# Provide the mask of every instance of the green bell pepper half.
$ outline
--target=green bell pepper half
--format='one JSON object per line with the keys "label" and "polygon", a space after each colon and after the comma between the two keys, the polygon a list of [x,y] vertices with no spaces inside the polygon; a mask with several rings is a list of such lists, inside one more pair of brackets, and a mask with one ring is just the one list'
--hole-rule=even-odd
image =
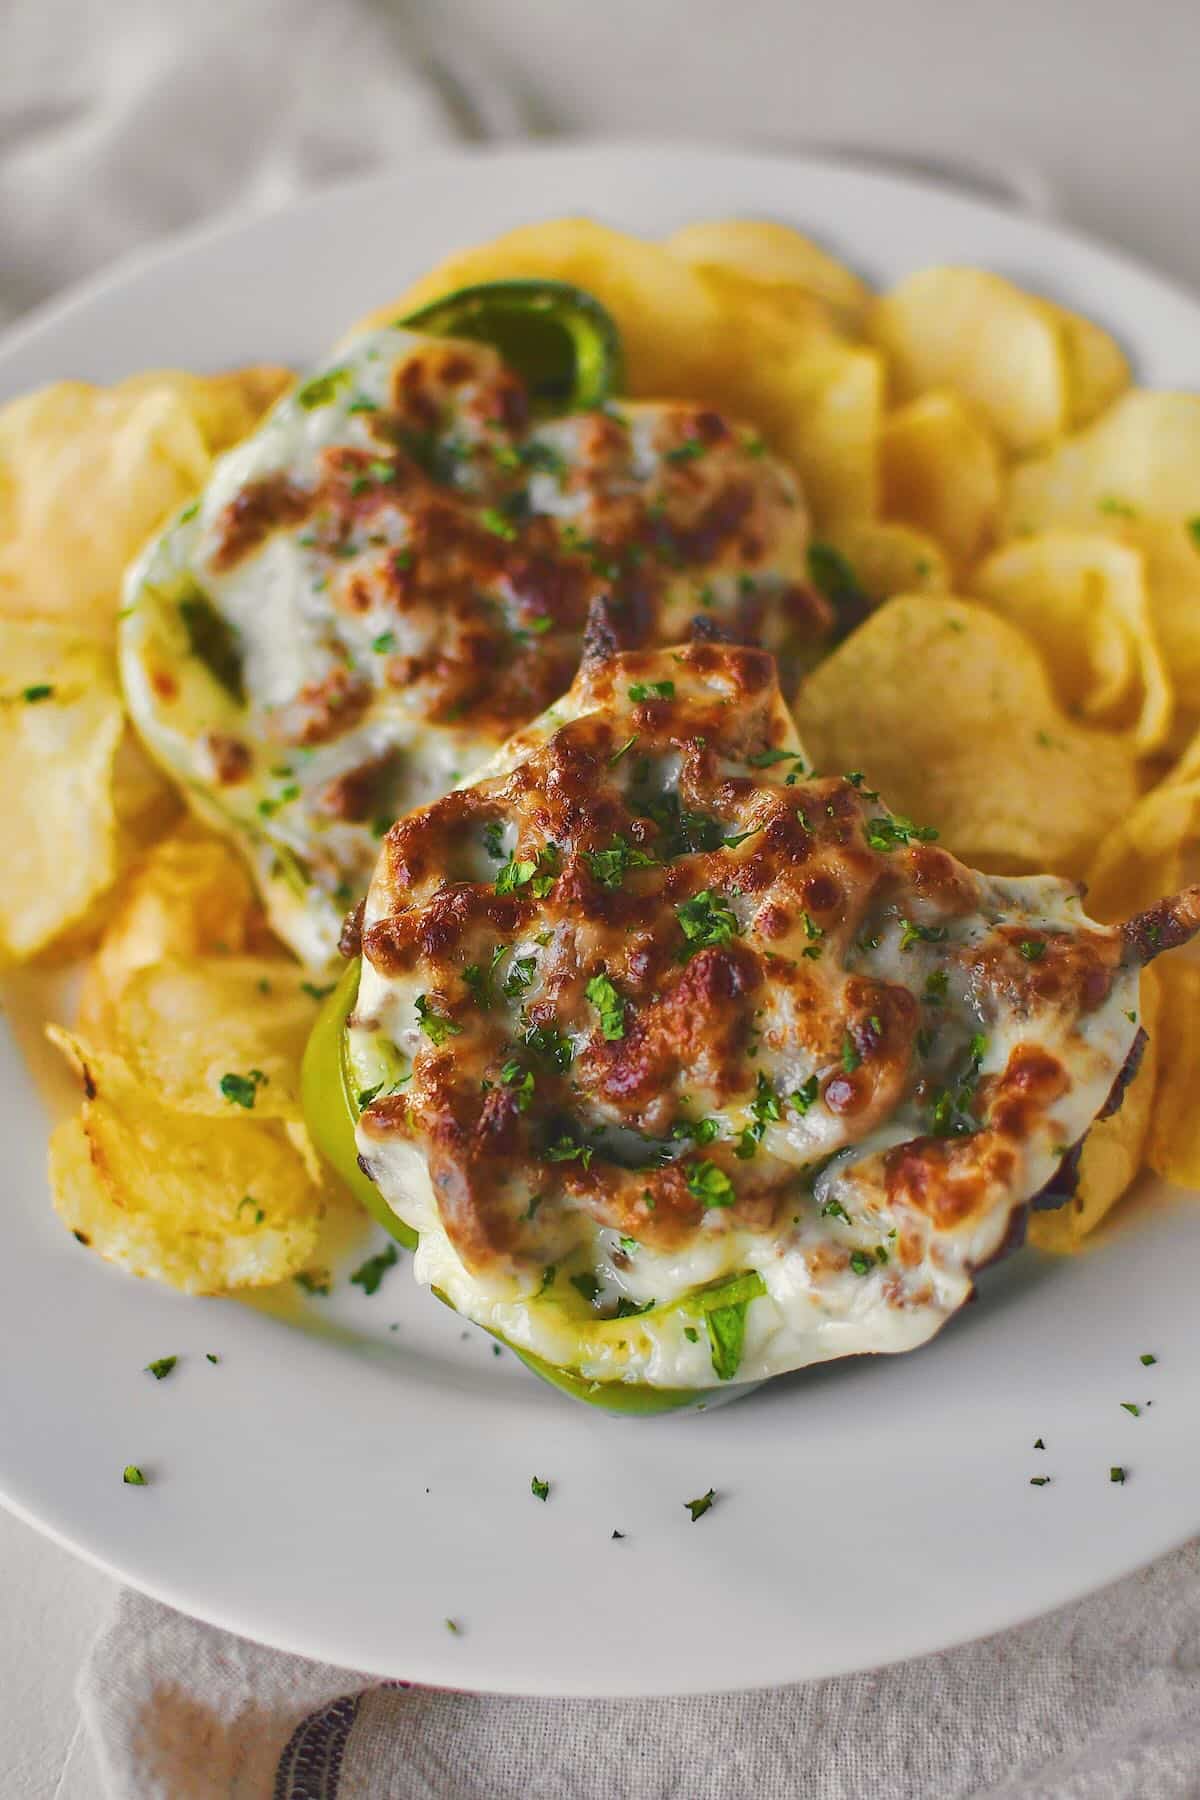
{"label": "green bell pepper half", "polygon": [[[359,1110],[348,1058],[346,1022],[357,998],[360,965],[357,959],[349,964],[324,1004],[309,1039],[302,1064],[301,1091],[307,1127],[319,1151],[378,1223],[408,1250],[416,1247],[418,1235],[397,1216],[358,1164],[355,1131]],[[593,1381],[574,1370],[553,1365],[509,1343],[498,1332],[488,1333],[508,1346],[532,1372],[567,1395],[620,1415],[645,1416],[713,1404],[749,1391],[756,1383],[725,1390],[656,1388],[647,1384]],[[751,1274],[721,1285],[721,1299],[726,1303],[763,1291],[760,1278]],[[446,1296],[435,1288],[435,1295],[449,1306]]]}
{"label": "green bell pepper half", "polygon": [[622,387],[623,361],[619,334],[611,316],[590,294],[567,283],[531,279],[502,281],[466,287],[434,301],[397,321],[398,326],[432,335],[467,339],[491,345],[526,384],[535,418],[598,407]]}

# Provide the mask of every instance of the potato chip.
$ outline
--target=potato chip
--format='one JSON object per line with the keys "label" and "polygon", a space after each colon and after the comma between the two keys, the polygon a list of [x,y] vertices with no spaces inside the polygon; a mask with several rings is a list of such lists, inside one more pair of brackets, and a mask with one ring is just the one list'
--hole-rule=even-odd
{"label": "potato chip", "polygon": [[9,848],[5,883],[0,891],[0,952],[27,959],[80,920],[116,878],[116,821],[111,784],[114,763],[125,726],[112,657],[71,630],[49,622],[0,620],[0,666],[4,670],[0,707],[0,759],[5,773],[0,809]]}
{"label": "potato chip", "polygon": [[112,1042],[134,1077],[156,1092],[165,1106],[225,1118],[235,1106],[260,1118],[303,1119],[299,1093],[300,1062],[324,992],[305,979],[303,969],[288,961],[235,956],[157,961],[134,972],[123,988]]}
{"label": "potato chip", "polygon": [[1003,511],[1003,536],[1013,536],[1051,526],[1107,529],[1144,518],[1185,522],[1200,515],[1200,395],[1132,389],[1087,428],[1011,471]]}
{"label": "potato chip", "polygon": [[1149,907],[1165,893],[1175,892],[1186,883],[1200,879],[1200,737],[1199,733],[1166,777],[1142,796],[1099,845],[1089,874],[1089,910],[1099,919],[1110,923]]}
{"label": "potato chip", "polygon": [[1096,533],[1056,531],[1014,541],[990,555],[972,575],[971,589],[1035,640],[1049,668],[1060,703],[1069,712],[1090,721],[1131,732],[1133,745],[1143,753],[1160,747],[1167,739],[1172,717],[1171,689],[1152,619],[1142,556],[1135,550]]}
{"label": "potato chip", "polygon": [[381,326],[459,288],[487,281],[533,277],[561,280],[578,285],[594,295],[611,313],[622,335],[629,392],[634,396],[704,398],[708,389],[704,373],[720,360],[723,311],[699,273],[659,245],[609,228],[587,218],[568,218],[520,227],[488,243],[453,253],[395,300],[371,313],[354,331]]}
{"label": "potato chip", "polygon": [[134,870],[85,976],[79,1011],[81,1029],[105,1042],[111,1042],[119,999],[136,970],[168,959],[269,952],[275,945],[246,865],[229,845],[190,822],[157,845]]}
{"label": "potato chip", "polygon": [[274,1284],[302,1270],[313,1256],[325,1201],[279,1123],[246,1119],[224,1121],[172,1111],[132,1078],[120,1059],[93,1051],[83,1041],[52,1031],[55,1040],[80,1071],[86,1095],[81,1116],[60,1123],[50,1141],[50,1177],[55,1206],[68,1228],[87,1246],[135,1275],[153,1277],[187,1293],[201,1294]]}
{"label": "potato chip", "polygon": [[19,399],[0,410],[0,615],[70,619],[82,635],[110,637],[125,567],[153,531],[205,483],[213,454],[255,422],[256,411],[278,388],[281,371],[250,371],[208,378],[168,372],[159,377],[137,377],[109,389],[65,381]]}
{"label": "potato chip", "polygon": [[1159,1010],[1158,967],[1141,971],[1139,1021],[1149,1036],[1138,1072],[1126,1090],[1118,1112],[1093,1124],[1084,1142],[1075,1194],[1058,1210],[1031,1214],[1027,1240],[1039,1249],[1061,1254],[1077,1250],[1086,1236],[1096,1228],[1133,1182],[1142,1164],[1159,1071],[1158,1014]]}
{"label": "potato chip", "polygon": [[1112,734],[1085,729],[1067,718],[1056,703],[1038,652],[1018,630],[982,607],[944,596],[894,598],[867,620],[803,684],[793,707],[800,735],[819,769],[832,772],[860,769],[894,811],[939,830],[945,845],[968,864],[995,872],[1055,872],[1074,877],[1085,870],[1099,837],[1131,809],[1136,793],[1131,747]]}
{"label": "potato chip", "polygon": [[969,564],[993,534],[1000,501],[1000,460],[993,441],[957,396],[949,392],[931,392],[892,413],[884,422],[879,444],[882,490],[881,509],[885,517],[922,530],[938,540],[957,564]]}
{"label": "potato chip", "polygon": [[975,409],[1008,452],[1021,455],[1060,436],[1070,424],[1069,366],[1062,331],[1052,311],[997,274],[970,268],[934,267],[909,276],[879,301],[872,317],[873,335],[886,354],[898,399],[910,400],[934,390],[951,389]]}
{"label": "potato chip", "polygon": [[1037,304],[1057,323],[1066,360],[1069,429],[1077,430],[1088,424],[1129,387],[1130,367],[1124,353],[1110,334],[1092,320],[1047,300],[1038,300]]}
{"label": "potato chip", "polygon": [[818,528],[823,530],[846,520],[873,516],[879,508],[879,446],[883,412],[883,371],[879,357],[870,350],[833,345],[774,364],[759,373],[771,386],[771,402],[764,400],[751,415],[760,420],[775,450],[797,469]]}
{"label": "potato chip", "polygon": [[820,300],[844,330],[856,336],[862,332],[871,302],[871,293],[861,279],[832,255],[795,230],[775,222],[738,218],[693,223],[673,233],[665,242],[669,253],[702,270],[740,277],[743,282],[797,296],[807,294]]}
{"label": "potato chip", "polygon": [[210,454],[215,457],[247,437],[270,408],[295,381],[294,371],[280,365],[254,365],[210,375],[198,375],[185,371],[170,369],[141,372],[119,383],[117,391],[139,392],[148,389],[165,389],[177,395],[194,418]]}
{"label": "potato chip", "polygon": [[895,595],[946,592],[951,586],[950,570],[943,549],[932,537],[909,526],[870,519],[845,521],[828,532],[829,540],[848,562],[859,589],[878,605]]}
{"label": "potato chip", "polygon": [[1200,1060],[1200,964],[1173,956],[1158,965],[1161,1004],[1158,1023],[1159,1070],[1146,1148],[1146,1161],[1155,1172],[1171,1181],[1187,1187],[1200,1186],[1200,1109],[1197,1105],[1196,1083]]}

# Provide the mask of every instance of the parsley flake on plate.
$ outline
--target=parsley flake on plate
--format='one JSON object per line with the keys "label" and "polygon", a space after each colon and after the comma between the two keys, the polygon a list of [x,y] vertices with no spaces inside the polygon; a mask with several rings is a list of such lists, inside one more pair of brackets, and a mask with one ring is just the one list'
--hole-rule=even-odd
{"label": "parsley flake on plate", "polygon": [[740,935],[741,929],[735,915],[711,889],[705,889],[688,900],[676,905],[675,910],[685,938],[685,943],[679,959],[685,961],[705,947],[730,943],[735,935]]}
{"label": "parsley flake on plate", "polygon": [[376,1293],[385,1275],[398,1261],[398,1249],[393,1243],[388,1245],[381,1251],[365,1260],[350,1276],[350,1284],[359,1286],[367,1297]]}
{"label": "parsley flake on plate", "polygon": [[675,683],[670,680],[648,683],[634,683],[627,689],[629,699],[637,704],[651,699],[673,699],[675,694]]}
{"label": "parsley flake on plate", "polygon": [[157,1359],[146,1365],[144,1371],[152,1374],[157,1382],[167,1377],[176,1366],[178,1359],[176,1355],[172,1355]]}
{"label": "parsley flake on plate", "polygon": [[736,1194],[732,1182],[726,1173],[710,1161],[701,1159],[687,1168],[686,1181],[689,1192],[703,1203],[706,1208],[723,1208],[733,1206],[736,1202]]}
{"label": "parsley flake on plate", "polygon": [[682,1503],[689,1512],[693,1523],[695,1522],[710,1510],[715,1502],[716,1494],[714,1489],[710,1488],[707,1493],[697,1498]]}
{"label": "parsley flake on plate", "polygon": [[602,1034],[605,1041],[618,1041],[625,1037],[625,1002],[606,973],[602,972],[589,979],[585,990],[586,998],[599,1014]]}
{"label": "parsley flake on plate", "polygon": [[147,1478],[141,1468],[136,1465],[131,1464],[124,1467],[122,1480],[125,1485],[136,1486],[143,1486],[148,1485]]}
{"label": "parsley flake on plate", "polygon": [[550,1491],[551,1483],[535,1475],[531,1479],[531,1492],[533,1496],[543,1502],[547,1501]]}

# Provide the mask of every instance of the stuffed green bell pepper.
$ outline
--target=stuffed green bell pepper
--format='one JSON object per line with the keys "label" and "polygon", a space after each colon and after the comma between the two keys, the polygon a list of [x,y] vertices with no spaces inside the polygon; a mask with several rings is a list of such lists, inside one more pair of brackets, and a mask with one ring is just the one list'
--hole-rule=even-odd
{"label": "stuffed green bell pepper", "polygon": [[400,323],[361,334],[281,400],[255,433],[216,462],[204,491],[149,544],[128,575],[120,631],[121,666],[131,714],[147,745],[202,817],[239,844],[255,874],[276,931],[309,966],[325,966],[335,952],[342,916],[364,893],[387,825],[459,783],[570,686],[589,626],[607,644],[666,644],[686,637],[698,617],[705,629],[763,642],[798,665],[828,625],[828,606],[805,585],[806,513],[794,479],[753,437],[700,404],[617,401],[621,351],[613,323],[593,298],[561,283],[500,282],[450,295]]}
{"label": "stuffed green bell pepper", "polygon": [[[861,1352],[900,1352],[926,1342],[971,1295],[976,1271],[1018,1240],[1028,1205],[1061,1178],[1064,1153],[1105,1110],[1136,1047],[1138,938],[1086,920],[1075,886],[1052,877],[999,878],[971,872],[935,843],[936,832],[893,814],[859,774],[816,776],[781,697],[774,660],[760,651],[706,643],[588,659],[567,696],[513,739],[476,779],[389,829],[360,919],[361,962],[348,972],[313,1045],[305,1085],[312,1131],[335,1160],[369,1180],[400,1225],[417,1234],[414,1276],[570,1392],[633,1411],[704,1401],[812,1363]],[[1173,913],[1154,927],[1159,946],[1195,928]]]}

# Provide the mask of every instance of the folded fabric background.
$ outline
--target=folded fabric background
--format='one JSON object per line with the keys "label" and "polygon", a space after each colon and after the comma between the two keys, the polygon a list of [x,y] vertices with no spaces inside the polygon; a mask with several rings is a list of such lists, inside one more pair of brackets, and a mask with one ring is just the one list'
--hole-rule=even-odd
{"label": "folded fabric background", "polygon": [[[409,1689],[276,1653],[199,1624],[141,1597],[125,1593],[83,1668],[78,1690],[84,1723],[55,1800],[357,1800],[533,1800],[728,1800],[744,1795],[1024,1800],[1161,1800],[1200,1793],[1200,1555],[1195,1544],[1096,1597],[1018,1632],[892,1669],[766,1693],[660,1701],[599,1702],[504,1699]],[[523,124],[506,84],[408,22],[405,8],[363,0],[230,0],[206,11],[179,0],[45,0],[7,17],[0,84],[0,321],[153,238],[224,211],[261,209],[315,182],[351,175],[459,135],[506,136]]]}

